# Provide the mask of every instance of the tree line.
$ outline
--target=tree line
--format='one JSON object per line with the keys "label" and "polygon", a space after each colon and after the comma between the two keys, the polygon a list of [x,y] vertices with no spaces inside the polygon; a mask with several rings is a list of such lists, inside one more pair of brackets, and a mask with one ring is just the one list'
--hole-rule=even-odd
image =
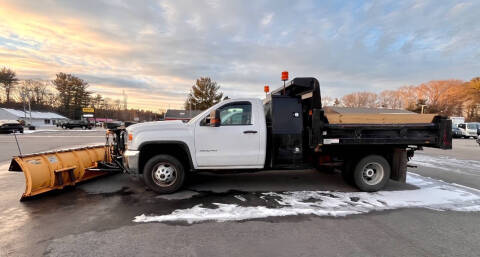
{"label": "tree line", "polygon": [[322,101],[324,105],[350,107],[385,108],[394,109],[403,109],[419,113],[423,112],[426,113],[436,113],[448,116],[462,116],[471,121],[480,121],[480,77],[476,77],[467,82],[453,79],[449,80],[434,80],[417,85],[404,86],[394,90],[385,90],[379,93],[367,92],[354,92],[335,99],[328,97],[323,97]]}
{"label": "tree line", "polygon": [[[0,84],[3,88],[3,96],[0,94],[0,106],[21,109],[27,102],[31,104],[32,109],[57,112],[69,118],[78,119],[82,116],[82,107],[93,107],[96,111],[95,116],[124,120],[131,120],[137,117],[141,120],[157,120],[163,115],[147,111],[131,109],[127,110],[120,100],[114,100],[92,92],[88,90],[88,82],[71,74],[61,73],[56,74],[56,78],[52,81],[30,80],[20,81],[16,76],[15,72],[4,67],[0,72]],[[419,113],[436,113],[448,116],[463,116],[470,121],[480,121],[480,76],[466,82],[461,80],[434,80],[417,85],[404,86],[394,90],[385,90],[379,93],[368,92],[364,91],[351,93],[339,98],[333,98],[326,96],[322,97],[322,105],[327,106],[360,107],[375,108],[403,109]],[[184,104],[185,109],[204,110],[224,99],[218,84],[209,77],[200,77],[193,85]]]}
{"label": "tree line", "polygon": [[29,103],[32,110],[56,112],[70,119],[82,119],[82,107],[93,107],[95,110],[95,117],[100,118],[109,118],[119,120],[132,120],[136,118],[140,120],[158,120],[162,115],[151,111],[132,109],[126,109],[122,102],[118,99],[114,100],[108,97],[104,97],[99,94],[95,94],[88,89],[89,85],[87,81],[73,75],[60,72],[56,75],[55,79],[51,81],[37,80],[32,79],[20,80],[14,71],[5,67],[0,70],[0,85],[3,89],[3,94],[0,94],[0,106],[5,108],[22,109]]}

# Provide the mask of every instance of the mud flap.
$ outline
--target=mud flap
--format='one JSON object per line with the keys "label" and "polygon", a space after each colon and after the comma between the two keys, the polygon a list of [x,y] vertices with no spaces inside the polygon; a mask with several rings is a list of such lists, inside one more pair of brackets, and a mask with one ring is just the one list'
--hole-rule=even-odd
{"label": "mud flap", "polygon": [[106,161],[110,161],[108,155],[109,151],[107,146],[94,146],[58,151],[47,152],[13,157],[8,171],[23,171],[25,178],[25,191],[22,196],[21,200],[50,191],[58,189],[62,189],[67,186],[72,186],[77,183],[108,174],[107,172],[93,171],[88,169],[96,168],[98,162]]}
{"label": "mud flap", "polygon": [[407,150],[405,149],[399,148],[395,148],[393,154],[391,171],[391,175],[390,178],[397,181],[402,182],[406,182],[407,164],[408,160],[407,155]]}

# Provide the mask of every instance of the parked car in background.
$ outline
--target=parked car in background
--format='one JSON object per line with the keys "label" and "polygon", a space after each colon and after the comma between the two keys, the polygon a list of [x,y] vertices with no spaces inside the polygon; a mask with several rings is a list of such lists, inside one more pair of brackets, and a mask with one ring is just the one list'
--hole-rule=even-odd
{"label": "parked car in background", "polygon": [[462,132],[462,130],[460,128],[456,127],[452,127],[452,137],[455,138],[461,138],[463,137]]}
{"label": "parked car in background", "polygon": [[60,120],[58,121],[57,121],[55,125],[57,126],[55,127],[63,127],[63,123],[64,124],[69,121]]}
{"label": "parked car in background", "polygon": [[477,131],[478,127],[479,127],[477,123],[473,123],[472,122],[468,123],[462,123],[458,125],[458,127],[462,132],[462,137],[466,137],[467,138],[471,137],[476,138],[478,137]]}
{"label": "parked car in background", "polygon": [[18,121],[14,120],[0,120],[0,133],[9,133],[18,132],[23,133],[24,131],[24,129],[22,125]]}
{"label": "parked car in background", "polygon": [[71,120],[62,124],[62,128],[67,129],[79,128],[86,129],[93,129],[91,128],[95,125],[92,123],[87,122],[89,121],[79,120]]}

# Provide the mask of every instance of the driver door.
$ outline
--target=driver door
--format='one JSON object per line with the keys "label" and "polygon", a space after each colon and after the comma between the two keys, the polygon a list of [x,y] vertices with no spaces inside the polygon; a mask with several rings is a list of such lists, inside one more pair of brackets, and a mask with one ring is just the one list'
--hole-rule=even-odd
{"label": "driver door", "polygon": [[248,101],[229,102],[218,108],[220,115],[220,127],[214,127],[210,126],[208,117],[206,117],[195,127],[195,137],[196,159],[198,167],[207,167],[218,168],[235,166],[248,168],[250,166],[258,166],[263,164],[259,164],[260,140],[259,125],[255,123],[255,116],[252,110],[252,103]]}

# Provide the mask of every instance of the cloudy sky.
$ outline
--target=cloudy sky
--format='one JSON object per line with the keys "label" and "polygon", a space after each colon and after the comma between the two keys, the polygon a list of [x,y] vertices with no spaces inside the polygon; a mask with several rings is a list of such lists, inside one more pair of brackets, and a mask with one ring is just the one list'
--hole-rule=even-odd
{"label": "cloudy sky", "polygon": [[397,1],[222,1],[218,0],[196,1],[135,1],[121,0],[45,1],[0,0],[0,65],[14,69],[20,78],[52,79],[57,72],[72,73],[88,81],[91,90],[113,98],[120,98],[123,89],[129,96],[129,107],[157,110],[168,107],[181,107],[186,95],[195,79],[201,76],[209,76],[220,84],[223,91],[230,97],[262,97],[265,82],[275,88],[281,85],[280,72],[287,69],[292,76],[314,76],[319,79],[324,95],[336,97],[355,91],[379,91],[436,79],[454,78],[468,80],[480,74],[480,1]]}

